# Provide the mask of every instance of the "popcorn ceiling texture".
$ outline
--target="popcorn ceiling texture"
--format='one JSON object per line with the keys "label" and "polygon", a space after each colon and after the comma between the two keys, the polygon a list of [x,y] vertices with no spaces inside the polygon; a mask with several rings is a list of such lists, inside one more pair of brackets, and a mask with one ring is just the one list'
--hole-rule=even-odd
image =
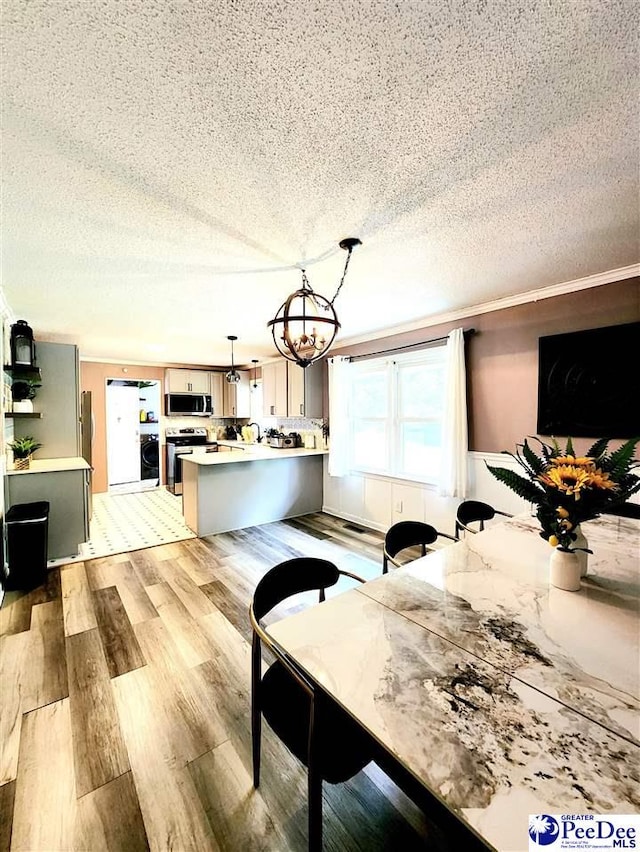
{"label": "popcorn ceiling texture", "polygon": [[238,334],[237,361],[276,354],[264,324],[300,280],[298,265],[306,264],[312,287],[332,297],[345,261],[337,240],[353,234],[363,239],[337,303],[343,338],[638,262],[638,7],[636,2],[507,0],[366,0],[362,2],[195,0],[4,0],[3,278],[9,305],[51,339],[79,341],[83,356],[158,362],[225,364],[228,360],[227,334]]}

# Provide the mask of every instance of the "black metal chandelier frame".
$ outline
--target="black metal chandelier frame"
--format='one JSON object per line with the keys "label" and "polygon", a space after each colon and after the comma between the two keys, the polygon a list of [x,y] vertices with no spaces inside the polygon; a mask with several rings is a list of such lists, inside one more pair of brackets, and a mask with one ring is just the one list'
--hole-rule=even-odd
{"label": "black metal chandelier frame", "polygon": [[[267,323],[272,333],[274,344],[282,356],[304,368],[325,356],[328,352],[341,326],[334,307],[334,303],[343,285],[349,265],[353,248],[362,243],[359,238],[345,238],[339,242],[339,246],[348,252],[342,276],[332,300],[314,292],[307,277],[305,268],[301,269],[302,279],[302,286],[288,297],[278,310],[275,317]],[[300,324],[294,332],[293,323]]]}

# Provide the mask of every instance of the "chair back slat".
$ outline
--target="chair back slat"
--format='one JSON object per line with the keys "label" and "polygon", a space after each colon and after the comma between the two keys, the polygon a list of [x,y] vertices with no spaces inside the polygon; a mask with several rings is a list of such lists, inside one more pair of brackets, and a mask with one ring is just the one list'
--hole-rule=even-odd
{"label": "chair back slat", "polygon": [[260,619],[282,601],[298,593],[314,590],[323,590],[335,584],[339,577],[339,570],[335,565],[327,560],[310,557],[301,557],[285,561],[271,569],[259,582],[255,590],[253,600],[253,610],[256,618]]}
{"label": "chair back slat", "polygon": [[387,532],[385,538],[384,547],[388,555],[393,558],[403,549],[419,545],[426,545],[434,543],[438,537],[438,531],[431,525],[418,521],[401,521],[392,526]]}
{"label": "chair back slat", "polygon": [[457,511],[457,518],[460,523],[464,525],[474,522],[484,522],[493,519],[496,513],[493,507],[486,503],[478,501],[470,500],[460,504]]}

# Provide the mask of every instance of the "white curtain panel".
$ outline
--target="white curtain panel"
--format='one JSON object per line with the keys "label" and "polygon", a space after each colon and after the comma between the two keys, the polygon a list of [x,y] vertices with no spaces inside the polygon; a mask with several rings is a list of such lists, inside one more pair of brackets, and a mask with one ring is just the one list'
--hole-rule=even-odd
{"label": "white curtain panel", "polygon": [[330,434],[328,472],[330,476],[339,477],[346,475],[349,471],[348,455],[349,425],[348,417],[349,389],[350,383],[348,374],[351,367],[351,363],[349,357],[334,357],[329,359],[328,364],[329,399],[329,422]]}
{"label": "white curtain panel", "polygon": [[465,499],[467,495],[467,465],[468,439],[464,337],[463,328],[452,330],[448,336],[446,358],[446,375],[445,406],[443,422],[443,440],[439,491],[440,495]]}

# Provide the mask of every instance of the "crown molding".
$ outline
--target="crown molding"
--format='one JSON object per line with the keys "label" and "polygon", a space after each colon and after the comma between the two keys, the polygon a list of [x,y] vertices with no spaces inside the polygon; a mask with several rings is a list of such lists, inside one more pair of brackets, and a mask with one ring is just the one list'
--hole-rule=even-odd
{"label": "crown molding", "polygon": [[593,275],[517,294],[477,305],[416,320],[396,326],[390,327],[347,338],[340,338],[335,345],[336,349],[376,340],[419,329],[455,322],[479,315],[559,296],[640,276],[640,263]]}

